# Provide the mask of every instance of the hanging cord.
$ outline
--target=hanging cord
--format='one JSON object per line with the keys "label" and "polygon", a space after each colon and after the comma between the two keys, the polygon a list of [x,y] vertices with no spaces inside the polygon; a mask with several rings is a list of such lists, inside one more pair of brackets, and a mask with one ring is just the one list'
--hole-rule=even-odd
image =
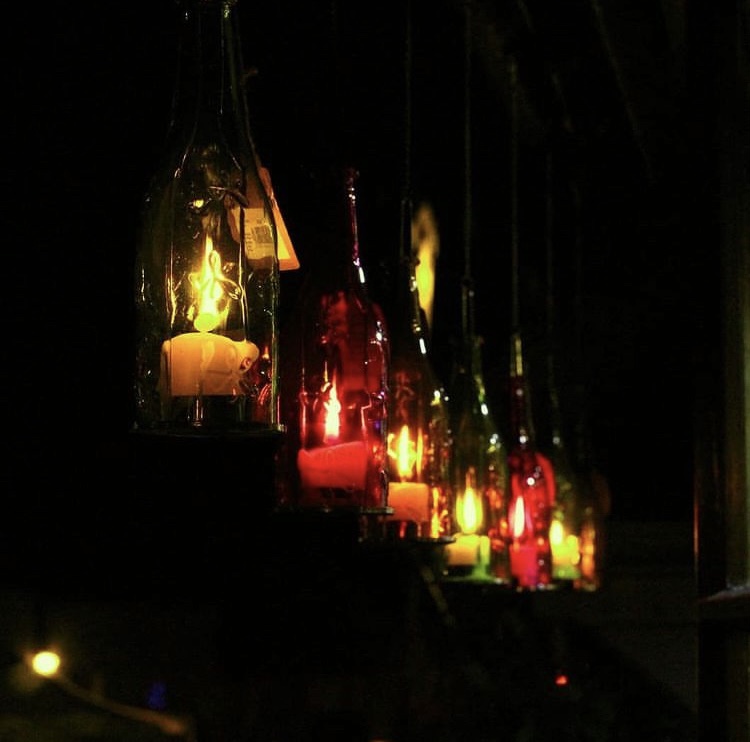
{"label": "hanging cord", "polygon": [[583,349],[583,293],[584,287],[583,264],[582,210],[580,191],[576,183],[572,184],[574,227],[574,269],[575,273],[574,298],[575,342],[576,352],[580,355]]}
{"label": "hanging cord", "polygon": [[552,154],[548,152],[546,159],[545,182],[545,246],[546,268],[546,320],[547,342],[547,378],[551,408],[550,412],[553,438],[560,440],[562,435],[555,363],[557,355],[556,333],[557,327],[556,321],[555,304],[553,232],[554,208],[554,201],[552,192],[553,174],[553,161]]}
{"label": "hanging cord", "polygon": [[464,194],[465,198],[464,209],[464,273],[462,285],[462,332],[465,343],[471,343],[475,332],[474,301],[474,291],[471,261],[472,235],[472,201],[471,134],[471,65],[472,43],[472,21],[470,0],[464,3],[465,16],[464,61]]}
{"label": "hanging cord", "polygon": [[545,241],[546,263],[546,319],[548,339],[551,344],[554,335],[556,323],[554,301],[554,279],[552,226],[553,216],[552,177],[552,155],[548,153],[546,159],[545,182]]}
{"label": "hanging cord", "polygon": [[519,266],[518,211],[518,98],[517,67],[515,58],[511,58],[510,63],[511,117],[511,135],[510,139],[511,149],[511,237],[511,268],[512,284],[511,288],[512,306],[511,320],[513,331],[518,331],[520,326]]}
{"label": "hanging cord", "polygon": [[412,76],[412,39],[411,16],[411,0],[406,1],[405,17],[404,60],[403,66],[404,72],[404,115],[403,188],[401,204],[401,235],[399,259],[401,263],[412,259],[412,241],[411,237],[412,223],[411,165],[412,147],[412,96],[411,92]]}

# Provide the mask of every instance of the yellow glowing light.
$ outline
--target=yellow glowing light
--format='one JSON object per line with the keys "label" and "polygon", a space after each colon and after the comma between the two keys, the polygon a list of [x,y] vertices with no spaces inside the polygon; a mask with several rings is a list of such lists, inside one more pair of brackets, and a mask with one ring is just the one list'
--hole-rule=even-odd
{"label": "yellow glowing light", "polygon": [[466,475],[466,484],[464,492],[457,497],[456,514],[459,525],[464,534],[472,534],[476,532],[481,528],[484,516],[481,499],[473,485],[475,477],[471,469]]}
{"label": "yellow glowing light", "polygon": [[412,222],[412,242],[418,262],[415,271],[420,305],[425,314],[428,326],[432,327],[435,284],[436,265],[440,248],[440,237],[436,218],[433,210],[429,204],[421,204],[415,213]]}
{"label": "yellow glowing light", "polygon": [[581,558],[579,538],[573,534],[566,534],[562,522],[555,518],[551,523],[549,531],[549,538],[550,546],[552,550],[553,560],[562,563],[568,563],[574,566],[580,562]]}
{"label": "yellow glowing light", "polygon": [[337,391],[335,381],[330,387],[328,399],[324,404],[324,438],[326,442],[338,441],[340,433],[340,415],[342,407],[337,395]]}
{"label": "yellow glowing light", "polygon": [[227,311],[227,299],[232,297],[237,298],[240,293],[239,287],[224,276],[222,272],[221,257],[214,247],[212,238],[206,234],[204,254],[200,269],[190,274],[189,279],[197,300],[198,307],[190,309],[195,329],[201,332],[209,332],[219,326]]}
{"label": "yellow glowing light", "polygon": [[46,677],[50,677],[57,673],[61,663],[61,658],[56,652],[49,650],[45,650],[36,653],[32,658],[31,663],[32,669],[38,674]]}
{"label": "yellow glowing light", "polygon": [[389,434],[388,439],[388,454],[391,459],[395,460],[398,475],[401,480],[411,479],[414,475],[414,468],[419,458],[420,452],[418,446],[411,438],[408,425],[403,425],[398,435]]}
{"label": "yellow glowing light", "polygon": [[562,545],[564,538],[564,531],[562,523],[556,519],[551,522],[549,534],[550,547],[556,547]]}

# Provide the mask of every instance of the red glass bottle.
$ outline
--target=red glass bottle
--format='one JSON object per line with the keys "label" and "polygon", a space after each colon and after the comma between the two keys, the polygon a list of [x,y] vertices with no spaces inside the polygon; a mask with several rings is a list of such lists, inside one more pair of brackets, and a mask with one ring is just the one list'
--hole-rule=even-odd
{"label": "red glass bottle", "polygon": [[334,183],[328,183],[323,175],[316,252],[306,262],[308,271],[289,330],[293,341],[283,343],[287,351],[287,380],[283,388],[290,390],[283,407],[287,426],[286,460],[288,481],[279,488],[283,506],[322,511],[342,511],[378,515],[387,513],[386,454],[389,346],[385,320],[379,306],[370,299],[360,251],[357,212],[356,170],[350,167],[334,174]]}
{"label": "red glass bottle", "polygon": [[551,519],[551,509],[555,499],[555,477],[551,461],[539,451],[535,440],[529,384],[524,361],[521,333],[516,331],[511,335],[509,386],[511,435],[508,462],[510,482],[509,523],[509,549],[512,577],[517,588],[524,590],[544,589],[551,584],[551,556],[549,538]]}

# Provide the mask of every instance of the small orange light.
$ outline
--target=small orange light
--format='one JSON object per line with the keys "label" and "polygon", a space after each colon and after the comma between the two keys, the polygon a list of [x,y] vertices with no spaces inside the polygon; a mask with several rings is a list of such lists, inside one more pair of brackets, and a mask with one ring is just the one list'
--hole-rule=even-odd
{"label": "small orange light", "polygon": [[563,673],[558,673],[555,678],[555,685],[559,686],[559,687],[568,685],[568,676]]}
{"label": "small orange light", "polygon": [[324,418],[325,434],[325,442],[337,442],[340,434],[340,415],[342,406],[338,398],[335,380],[330,387],[328,399],[324,404],[325,410],[325,420]]}

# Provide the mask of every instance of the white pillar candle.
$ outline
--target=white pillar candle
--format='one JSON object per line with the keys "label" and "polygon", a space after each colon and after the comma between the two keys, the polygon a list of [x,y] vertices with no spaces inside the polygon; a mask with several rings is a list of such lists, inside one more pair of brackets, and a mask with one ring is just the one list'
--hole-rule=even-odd
{"label": "white pillar candle", "polygon": [[449,566],[480,566],[485,567],[489,565],[491,548],[489,536],[474,534],[455,534],[454,542],[446,545],[446,561]]}
{"label": "white pillar candle", "polygon": [[298,452],[297,463],[303,487],[320,488],[332,488],[352,490],[360,490],[365,489],[368,458],[366,445],[362,440],[330,446],[324,446],[308,450],[302,449]]}
{"label": "white pillar candle", "polygon": [[172,396],[215,395],[239,395],[243,394],[240,382],[242,376],[255,362],[259,355],[259,349],[254,343],[247,341],[234,341],[225,336],[207,332],[189,332],[177,336],[164,342],[162,346],[162,373],[166,374],[167,392]]}

